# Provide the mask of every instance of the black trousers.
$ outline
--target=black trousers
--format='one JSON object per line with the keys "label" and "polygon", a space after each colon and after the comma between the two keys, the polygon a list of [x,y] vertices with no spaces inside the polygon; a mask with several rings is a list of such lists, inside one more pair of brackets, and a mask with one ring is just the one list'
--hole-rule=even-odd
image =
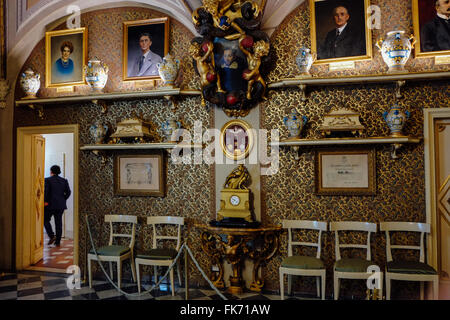
{"label": "black trousers", "polygon": [[44,226],[46,231],[49,238],[53,238],[55,235],[52,229],[52,227],[50,223],[52,215],[53,216],[54,216],[55,221],[56,235],[56,239],[55,243],[58,244],[60,243],[62,235],[62,218],[64,211],[64,210],[45,209],[44,212]]}

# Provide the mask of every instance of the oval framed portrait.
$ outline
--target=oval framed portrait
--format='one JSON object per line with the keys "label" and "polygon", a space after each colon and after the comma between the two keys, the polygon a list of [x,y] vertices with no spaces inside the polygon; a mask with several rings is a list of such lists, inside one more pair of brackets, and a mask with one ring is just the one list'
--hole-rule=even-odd
{"label": "oval framed portrait", "polygon": [[241,160],[247,158],[253,148],[254,140],[253,134],[251,130],[251,126],[246,122],[242,120],[231,120],[225,124],[221,130],[220,138],[220,142],[222,150],[226,157],[230,159],[237,160]]}

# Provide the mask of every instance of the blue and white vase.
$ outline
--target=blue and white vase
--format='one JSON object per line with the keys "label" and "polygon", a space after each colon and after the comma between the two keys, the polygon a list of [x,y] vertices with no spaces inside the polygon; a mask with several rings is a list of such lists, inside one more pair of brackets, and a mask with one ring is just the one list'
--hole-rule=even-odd
{"label": "blue and white vase", "polygon": [[402,134],[402,130],[405,124],[407,119],[409,119],[410,115],[409,111],[402,112],[404,111],[397,105],[399,104],[394,104],[391,108],[389,112],[385,111],[383,114],[383,118],[384,118],[390,130],[390,136],[393,137],[400,137],[405,136]]}
{"label": "blue and white vase", "polygon": [[96,58],[94,58],[88,62],[88,64],[84,69],[85,73],[86,81],[92,89],[93,91],[97,92],[101,92],[106,85],[108,78],[108,73],[109,69],[108,66]]}
{"label": "blue and white vase", "polygon": [[412,49],[416,42],[416,40],[412,34],[409,38],[405,35],[405,31],[392,31],[387,33],[386,39],[380,38],[376,44],[381,52],[383,59],[389,68],[388,73],[396,73],[405,71],[404,67],[408,60],[411,54]]}
{"label": "blue and white vase", "polygon": [[174,59],[170,54],[168,54],[163,58],[163,62],[157,64],[158,71],[161,78],[164,82],[164,86],[167,87],[174,87],[175,81],[177,78],[178,73],[180,65],[180,61],[178,59]]}
{"label": "blue and white vase", "polygon": [[296,110],[292,109],[290,114],[288,116],[284,117],[283,121],[289,132],[289,138],[298,138],[303,128],[306,124],[308,120],[309,119],[305,116],[300,116]]}
{"label": "blue and white vase", "polygon": [[40,74],[38,73],[34,73],[34,71],[33,70],[29,68],[21,75],[20,84],[22,88],[26,95],[25,99],[35,99],[36,95],[40,88]]}
{"label": "blue and white vase", "polygon": [[166,142],[175,142],[173,138],[173,134],[176,130],[181,129],[181,123],[172,118],[171,118],[166,121],[162,123],[161,127],[163,132],[164,140]]}
{"label": "blue and white vase", "polygon": [[94,123],[90,128],[90,132],[94,139],[96,145],[97,144],[101,144],[103,143],[105,138],[108,131],[108,126],[97,123]]}
{"label": "blue and white vase", "polygon": [[309,48],[303,47],[301,48],[300,48],[298,53],[296,57],[296,63],[299,69],[301,75],[303,75],[310,76],[310,75],[309,71],[312,65],[315,61],[317,56],[316,54],[312,54]]}

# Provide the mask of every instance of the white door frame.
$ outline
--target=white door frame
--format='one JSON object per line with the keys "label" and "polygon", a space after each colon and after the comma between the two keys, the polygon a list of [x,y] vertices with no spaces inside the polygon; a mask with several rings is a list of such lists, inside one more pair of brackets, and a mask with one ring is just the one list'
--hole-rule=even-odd
{"label": "white door frame", "polygon": [[435,126],[434,124],[435,120],[443,118],[450,118],[450,108],[424,108],[424,147],[425,169],[425,188],[426,210],[426,222],[431,225],[431,232],[427,239],[427,259],[428,263],[437,270],[438,266],[438,232],[437,227],[438,225],[437,218],[439,218],[437,214],[437,197],[438,191],[436,185],[436,156],[435,135]]}
{"label": "white door frame", "polygon": [[74,265],[78,265],[79,261],[79,233],[78,190],[79,141],[78,137],[79,127],[78,123],[70,125],[43,126],[27,127],[21,127],[17,128],[17,148],[16,171],[16,270],[22,270],[28,266],[24,258],[24,252],[29,249],[30,244],[28,244],[24,241],[26,230],[25,212],[23,204],[25,198],[23,184],[25,178],[23,169],[25,164],[24,157],[24,146],[26,137],[36,134],[54,134],[73,133],[73,146],[74,150],[73,167],[74,173],[73,190],[72,194],[73,198],[74,238]]}

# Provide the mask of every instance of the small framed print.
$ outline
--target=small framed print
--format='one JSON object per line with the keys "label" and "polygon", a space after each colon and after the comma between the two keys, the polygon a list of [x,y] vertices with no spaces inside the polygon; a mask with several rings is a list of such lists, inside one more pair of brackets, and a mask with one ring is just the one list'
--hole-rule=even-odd
{"label": "small framed print", "polygon": [[368,17],[367,10],[370,5],[370,0],[309,0],[311,25],[311,51],[317,54],[317,59],[315,64],[335,63],[364,60],[370,60],[372,57],[372,40],[371,31],[367,25]]}
{"label": "small framed print", "polygon": [[163,62],[163,58],[169,53],[169,17],[151,19],[145,20],[124,22],[123,29],[124,29],[123,42],[123,81],[129,81],[156,79],[160,79],[157,65]]}
{"label": "small framed print", "polygon": [[316,150],[315,169],[315,176],[316,194],[321,195],[376,195],[376,177],[375,152],[374,148],[369,150],[340,150],[336,151],[320,150]]}
{"label": "small framed print", "polygon": [[246,122],[242,120],[231,120],[224,125],[221,131],[220,138],[220,143],[222,150],[227,158],[235,160],[241,160],[247,158],[251,151],[253,147],[254,139],[252,130],[250,125]]}
{"label": "small framed print", "polygon": [[413,23],[414,31],[414,35],[417,41],[415,48],[415,57],[427,57],[450,56],[450,4],[448,0],[412,0]]}
{"label": "small framed print", "polygon": [[87,62],[87,28],[74,29],[46,32],[46,87],[57,87],[81,85],[85,85],[85,80],[84,67]]}
{"label": "small framed print", "polygon": [[154,153],[156,154],[142,155],[116,155],[114,165],[115,179],[114,183],[115,187],[115,194],[123,196],[144,196],[165,197],[165,174],[163,157],[163,153]]}

